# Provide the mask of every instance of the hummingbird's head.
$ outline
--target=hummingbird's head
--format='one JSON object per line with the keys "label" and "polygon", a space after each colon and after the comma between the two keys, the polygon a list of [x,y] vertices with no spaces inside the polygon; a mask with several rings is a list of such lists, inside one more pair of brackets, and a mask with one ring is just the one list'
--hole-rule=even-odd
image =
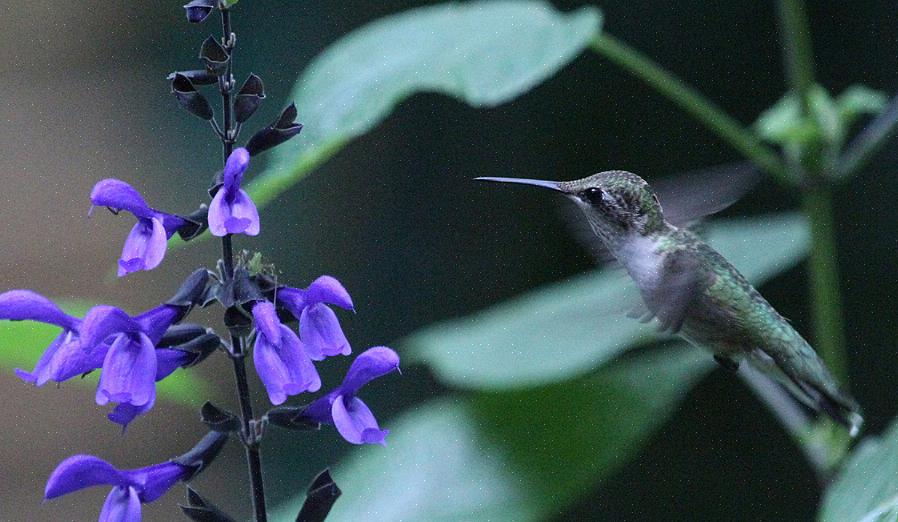
{"label": "hummingbird's head", "polygon": [[562,193],[575,202],[585,215],[595,233],[606,241],[627,236],[632,234],[647,235],[663,229],[665,225],[661,206],[654,192],[642,178],[630,172],[617,170],[603,172],[578,180],[562,182],[508,178],[476,178],[481,180],[527,184],[551,189]]}

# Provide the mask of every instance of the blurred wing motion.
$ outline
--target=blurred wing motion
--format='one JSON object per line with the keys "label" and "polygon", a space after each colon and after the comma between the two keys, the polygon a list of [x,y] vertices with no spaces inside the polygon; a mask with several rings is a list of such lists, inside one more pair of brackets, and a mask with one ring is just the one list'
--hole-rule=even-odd
{"label": "blurred wing motion", "polygon": [[716,166],[692,171],[653,182],[652,185],[661,203],[665,220],[677,227],[688,227],[705,217],[719,212],[727,208],[740,199],[760,181],[761,173],[749,162]]}

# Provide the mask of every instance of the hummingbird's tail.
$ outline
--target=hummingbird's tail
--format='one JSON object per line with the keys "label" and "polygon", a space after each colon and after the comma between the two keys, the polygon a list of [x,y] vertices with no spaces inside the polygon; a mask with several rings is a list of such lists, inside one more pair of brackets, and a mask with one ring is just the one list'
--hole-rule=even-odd
{"label": "hummingbird's tail", "polygon": [[750,359],[754,365],[770,374],[782,384],[798,399],[810,408],[824,413],[847,428],[851,437],[856,437],[863,423],[863,418],[858,404],[851,395],[841,389],[820,358],[809,345],[805,344],[797,350],[770,353],[756,349]]}

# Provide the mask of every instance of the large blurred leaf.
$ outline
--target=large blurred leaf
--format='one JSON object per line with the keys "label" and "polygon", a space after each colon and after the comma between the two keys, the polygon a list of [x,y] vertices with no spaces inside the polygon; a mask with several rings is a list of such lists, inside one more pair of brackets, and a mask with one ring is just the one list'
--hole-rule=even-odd
{"label": "large blurred leaf", "polygon": [[840,474],[827,491],[820,512],[820,521],[825,522],[881,522],[898,520],[896,513],[898,509],[898,420],[880,437],[868,437],[852,451]]}
{"label": "large blurred leaf", "polygon": [[554,74],[583,51],[600,27],[600,12],[594,8],[583,8],[567,14],[558,12],[544,1],[481,1],[465,3],[450,3],[420,8],[378,20],[352,32],[331,46],[315,59],[301,77],[293,94],[304,128],[302,135],[277,149],[271,167],[249,185],[249,191],[257,205],[263,205],[291,186],[351,140],[367,132],[387,117],[398,103],[417,92],[438,92],[459,98],[476,107],[490,107],[509,101],[525,93]]}
{"label": "large blurred leaf", "polygon": [[[30,321],[0,321],[0,370],[11,373],[14,368],[32,369],[48,345],[60,332],[59,327]],[[174,401],[191,406],[196,405],[210,395],[209,385],[197,377],[195,371],[185,370],[177,370],[176,372],[158,384],[157,388],[160,398]],[[86,302],[60,302],[65,312],[78,317],[83,317],[90,307]],[[95,386],[100,372],[94,372],[83,379],[75,378],[68,382],[80,384]]]}
{"label": "large blurred leaf", "polygon": [[[471,521],[476,520],[536,520],[562,512],[574,499],[631,458],[656,428],[664,422],[691,386],[713,365],[705,354],[694,348],[680,345],[631,356],[608,366],[590,376],[525,392],[502,392],[478,394],[472,399],[444,399],[428,402],[389,426],[392,430],[387,448],[361,447],[349,462],[335,469],[334,476],[344,493],[332,512],[332,521],[383,520]],[[287,505],[274,520],[292,520],[301,503],[301,498]]]}
{"label": "large blurred leaf", "polygon": [[[504,389],[532,386],[570,378],[590,371],[627,348],[651,338],[653,329],[625,316],[622,310],[633,292],[624,272],[601,271],[549,286],[474,315],[427,328],[409,337],[403,344],[407,360],[423,361],[431,365],[441,380],[457,387],[484,389]],[[756,285],[793,266],[806,255],[809,243],[807,227],[803,218],[795,213],[714,223],[710,228],[709,241]]]}

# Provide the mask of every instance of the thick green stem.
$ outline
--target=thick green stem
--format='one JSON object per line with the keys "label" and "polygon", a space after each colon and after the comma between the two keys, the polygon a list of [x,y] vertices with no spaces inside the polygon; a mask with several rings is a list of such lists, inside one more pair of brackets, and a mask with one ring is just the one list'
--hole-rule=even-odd
{"label": "thick green stem", "polygon": [[809,189],[803,195],[803,210],[811,223],[811,248],[809,262],[811,293],[811,305],[813,309],[814,339],[816,347],[834,375],[841,382],[847,385],[847,359],[844,347],[845,343],[844,324],[841,307],[841,297],[837,255],[836,232],[832,201],[832,187],[820,185]]}
{"label": "thick green stem", "polygon": [[783,42],[783,53],[790,86],[800,97],[805,114],[810,113],[810,94],[814,84],[814,65],[809,26],[803,0],[779,0],[778,5],[778,13]]}
{"label": "thick green stem", "polygon": [[737,121],[695,90],[636,50],[619,40],[604,33],[595,37],[591,44],[593,50],[644,81],[702,123],[758,166],[786,185],[794,186],[794,179],[783,165],[777,154]]}
{"label": "thick green stem", "polygon": [[[806,176],[807,186],[802,197],[803,210],[811,225],[811,248],[809,262],[815,345],[836,378],[847,386],[847,359],[837,254],[835,221],[832,200],[832,173],[837,167],[826,160],[826,147],[821,143],[803,150],[800,164],[792,168],[804,170],[799,175]],[[809,25],[803,0],[778,0],[778,14],[783,43],[783,52],[791,90],[800,96],[802,109],[806,118],[811,118],[811,94],[814,84],[814,66]]]}

